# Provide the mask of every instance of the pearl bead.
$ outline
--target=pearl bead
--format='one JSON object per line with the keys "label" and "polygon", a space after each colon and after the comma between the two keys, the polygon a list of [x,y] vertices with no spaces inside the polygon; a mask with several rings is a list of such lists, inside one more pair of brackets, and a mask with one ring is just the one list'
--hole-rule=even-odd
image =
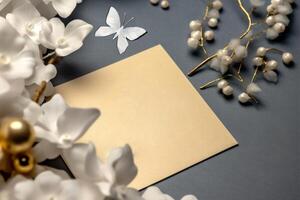
{"label": "pearl bead", "polygon": [[194,38],[188,38],[187,43],[188,46],[193,49],[197,49],[199,46],[199,42],[200,44],[199,40],[198,40]]}
{"label": "pearl bead", "polygon": [[242,93],[238,96],[239,102],[244,103],[248,102],[251,98],[250,97],[247,93],[244,92]]}
{"label": "pearl bead", "polygon": [[292,54],[288,52],[286,52],[282,54],[282,59],[284,64],[288,64],[287,65],[292,63],[294,58]]}
{"label": "pearl bead", "polygon": [[268,14],[273,15],[277,14],[278,10],[277,9],[274,5],[270,4],[272,5],[267,6],[267,10]]}
{"label": "pearl bead", "polygon": [[167,0],[162,0],[160,6],[164,9],[170,8],[169,7],[169,1]]}
{"label": "pearl bead", "polygon": [[232,62],[232,58],[229,56],[226,55],[222,57],[221,61],[225,66],[226,64],[226,66],[231,64]]}
{"label": "pearl bead", "polygon": [[219,57],[226,55],[228,55],[228,50],[224,49],[220,49],[222,50],[218,50],[217,55]]}
{"label": "pearl bead", "polygon": [[222,89],[228,85],[229,85],[228,81],[227,81],[223,79],[219,81],[217,85],[218,88],[221,89]]}
{"label": "pearl bead", "polygon": [[202,26],[202,25],[201,21],[197,20],[193,20],[189,23],[189,27],[191,31],[201,30]]}
{"label": "pearl bead", "polygon": [[253,64],[258,67],[262,66],[264,62],[263,58],[261,57],[257,57],[253,58]]}
{"label": "pearl bead", "polygon": [[213,28],[217,27],[218,21],[216,18],[210,18],[208,21],[208,26],[212,28]]}
{"label": "pearl bead", "polygon": [[202,38],[202,32],[200,31],[192,31],[191,36],[193,38],[199,40]]}
{"label": "pearl bead", "polygon": [[260,57],[264,57],[266,55],[267,51],[268,50],[264,47],[259,47],[256,52],[256,55]]}
{"label": "pearl bead", "polygon": [[285,25],[283,23],[279,22],[277,24],[276,22],[274,26],[273,27],[273,28],[276,32],[281,33],[285,31]]}
{"label": "pearl bead", "polygon": [[157,5],[159,2],[159,0],[150,0],[150,3],[154,5]]}
{"label": "pearl bead", "polygon": [[225,86],[222,90],[222,93],[227,96],[229,96],[233,94],[233,88],[230,86],[229,85]]}
{"label": "pearl bead", "polygon": [[214,9],[221,10],[223,8],[223,4],[220,0],[216,0],[212,2],[212,6]]}
{"label": "pearl bead", "polygon": [[0,64],[5,65],[9,64],[11,61],[10,57],[4,54],[1,54],[0,52]]}
{"label": "pearl bead", "polygon": [[274,60],[271,60],[266,63],[266,68],[269,70],[275,70],[278,66],[278,62]]}
{"label": "pearl bead", "polygon": [[274,25],[276,21],[275,22],[275,17],[274,16],[270,16],[266,18],[266,24],[270,26]]}
{"label": "pearl bead", "polygon": [[211,41],[214,40],[215,35],[214,32],[215,31],[209,30],[207,31],[205,31],[204,36],[207,41]]}

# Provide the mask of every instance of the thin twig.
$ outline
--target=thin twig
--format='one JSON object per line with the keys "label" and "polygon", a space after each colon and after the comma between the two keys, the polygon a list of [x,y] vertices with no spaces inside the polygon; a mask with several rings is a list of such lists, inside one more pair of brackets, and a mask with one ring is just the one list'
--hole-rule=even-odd
{"label": "thin twig", "polygon": [[219,81],[228,77],[233,77],[237,78],[231,74],[226,74],[228,75],[223,75],[223,76],[213,80],[206,83],[200,87],[201,90],[205,89],[209,87],[213,84]]}
{"label": "thin twig", "polygon": [[39,86],[35,91],[34,96],[33,94],[32,100],[37,103],[39,103],[39,101],[45,90],[47,85],[47,82],[46,81],[42,81],[42,82]]}
{"label": "thin twig", "polygon": [[243,12],[247,17],[248,21],[248,27],[246,31],[240,36],[240,39],[242,39],[251,31],[252,25],[252,20],[250,15],[244,7],[241,1],[242,0],[238,0],[239,7],[240,7]]}
{"label": "thin twig", "polygon": [[55,55],[56,52],[54,51],[50,53],[49,53],[42,58],[43,60],[48,58],[54,55]]}
{"label": "thin twig", "polygon": [[251,83],[254,82],[255,79],[258,71],[258,68],[260,67],[256,66],[254,73],[251,80]]}

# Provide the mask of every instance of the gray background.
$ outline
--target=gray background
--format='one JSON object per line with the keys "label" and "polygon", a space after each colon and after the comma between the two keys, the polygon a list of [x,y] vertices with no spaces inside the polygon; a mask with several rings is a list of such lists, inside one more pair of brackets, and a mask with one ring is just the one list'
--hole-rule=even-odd
{"label": "gray background", "polygon": [[[299,117],[300,113],[299,98],[299,64],[289,67],[280,64],[280,79],[278,84],[270,84],[258,77],[258,82],[263,91],[259,96],[261,103],[256,106],[242,106],[237,101],[237,96],[241,90],[236,89],[234,99],[226,99],[214,88],[209,89],[199,92],[233,135],[239,142],[239,146],[192,167],[180,173],[157,184],[162,190],[178,199],[185,194],[191,193],[203,200],[272,200],[293,200],[300,199],[299,188],[300,184],[299,147]],[[185,44],[189,33],[188,24],[190,20],[201,17],[204,13],[205,1],[201,0],[170,0],[171,8],[167,12],[158,7],[151,6],[148,0],[83,0],[84,3],[78,6],[75,12],[69,19],[81,18],[94,25],[94,29],[85,42],[83,47],[77,52],[65,58],[60,64],[55,84],[65,82],[137,53],[158,44],[162,44],[185,74],[196,64],[203,60],[203,53],[191,53]],[[146,28],[148,33],[137,41],[131,42],[127,51],[122,56],[117,52],[116,43],[111,37],[103,38],[95,38],[94,33],[100,25],[104,25],[106,16],[110,6],[114,6],[120,13],[126,12],[128,17],[134,16],[136,18],[130,25],[137,25]],[[239,11],[236,1],[232,0],[223,0],[225,6],[219,27],[216,31],[216,41],[209,46],[209,52],[213,52],[228,42],[230,38],[237,37],[246,27],[247,21],[244,15]],[[300,30],[299,22],[295,20],[300,18],[300,11],[296,8],[294,13],[291,17],[292,21],[286,34],[277,41],[270,43],[264,40],[254,43],[251,49],[261,45],[268,46],[272,45],[293,52],[296,58],[296,63],[300,63],[298,54],[300,50],[298,39]],[[197,89],[205,82],[214,79],[217,75],[213,71],[204,69],[201,73],[189,79]],[[252,73],[252,66],[248,64],[249,70],[243,73]]]}

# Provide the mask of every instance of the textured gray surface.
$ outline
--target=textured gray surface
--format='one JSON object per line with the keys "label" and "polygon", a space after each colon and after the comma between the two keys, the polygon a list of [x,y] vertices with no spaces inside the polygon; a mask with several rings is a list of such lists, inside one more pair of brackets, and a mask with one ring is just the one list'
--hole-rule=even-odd
{"label": "textured gray surface", "polygon": [[[179,199],[183,194],[190,193],[196,194],[200,199],[211,200],[270,200],[293,200],[300,199],[299,188],[300,184],[299,127],[300,120],[299,89],[299,65],[297,64],[293,67],[286,67],[280,64],[280,81],[277,85],[267,83],[259,77],[258,82],[264,91],[259,96],[262,103],[258,106],[242,106],[236,101],[238,90],[235,91],[235,100],[225,99],[214,88],[202,91],[200,93],[229,130],[239,142],[239,146],[188,169],[158,184],[161,189]],[[164,11],[158,7],[151,6],[147,0],[84,0],[71,18],[82,18],[95,26],[94,32],[90,34],[81,50],[63,60],[59,69],[59,74],[54,83],[59,84],[125,58],[157,44],[162,44],[185,74],[189,71],[192,66],[198,63],[204,58],[200,55],[193,54],[186,48],[186,39],[189,33],[187,25],[190,20],[202,16],[204,12],[205,2],[200,0],[170,0],[171,10]],[[128,17],[134,16],[136,19],[130,24],[141,26],[147,29],[148,33],[140,39],[130,43],[128,50],[122,55],[118,54],[115,41],[110,37],[104,38],[94,38],[94,33],[99,26],[104,24],[106,15],[110,6],[116,7],[119,12],[126,12]],[[225,7],[216,35],[216,42],[209,46],[210,53],[224,45],[230,38],[238,36],[245,29],[247,22],[245,17],[238,9],[236,1],[230,0],[223,0]],[[281,39],[271,44],[280,48],[292,51],[296,58],[296,63],[300,63],[298,54],[300,50],[298,38],[300,29],[299,22],[295,20],[300,18],[300,11],[296,8],[288,33]],[[202,70],[202,72],[189,79],[197,89],[202,83],[215,78],[216,73],[209,70]],[[253,46],[266,45],[272,45],[264,40],[260,44],[256,42]],[[251,66],[248,71],[252,72]]]}

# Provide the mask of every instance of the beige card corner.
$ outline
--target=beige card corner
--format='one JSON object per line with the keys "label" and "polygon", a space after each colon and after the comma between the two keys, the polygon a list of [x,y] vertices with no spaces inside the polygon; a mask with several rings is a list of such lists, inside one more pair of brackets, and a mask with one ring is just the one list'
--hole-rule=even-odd
{"label": "beige card corner", "polygon": [[93,141],[101,158],[105,157],[108,151],[114,147],[123,145],[127,143],[131,145],[139,171],[138,175],[131,186],[141,189],[221,152],[236,145],[237,142],[212,111],[161,45],[154,47],[118,62],[61,85],[57,87],[57,91],[63,95],[72,106],[81,107],[96,107],[101,110],[102,115],[81,140],[85,142]]}

